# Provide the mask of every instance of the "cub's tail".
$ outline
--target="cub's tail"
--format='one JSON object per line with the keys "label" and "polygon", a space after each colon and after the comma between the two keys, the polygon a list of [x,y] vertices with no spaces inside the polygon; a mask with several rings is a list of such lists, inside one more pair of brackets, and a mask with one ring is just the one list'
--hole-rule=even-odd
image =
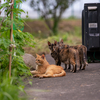
{"label": "cub's tail", "polygon": [[54,74],[53,77],[59,77],[66,76],[66,73],[63,69],[62,72],[58,74]]}

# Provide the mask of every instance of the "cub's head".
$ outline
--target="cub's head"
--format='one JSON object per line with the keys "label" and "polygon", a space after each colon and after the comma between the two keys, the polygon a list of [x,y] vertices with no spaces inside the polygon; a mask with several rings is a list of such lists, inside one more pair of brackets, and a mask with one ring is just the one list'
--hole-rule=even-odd
{"label": "cub's head", "polygon": [[39,65],[43,65],[45,58],[44,54],[41,55],[41,56],[37,54],[36,53],[37,58],[36,56],[36,64]]}

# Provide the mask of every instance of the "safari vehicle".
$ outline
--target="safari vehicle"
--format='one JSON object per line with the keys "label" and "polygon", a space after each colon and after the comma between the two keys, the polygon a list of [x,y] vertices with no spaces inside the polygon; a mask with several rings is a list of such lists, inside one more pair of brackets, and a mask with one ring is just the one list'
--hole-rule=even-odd
{"label": "safari vehicle", "polygon": [[93,61],[93,62],[98,61],[100,61],[100,3],[86,3],[85,5],[84,3],[84,8],[82,12],[82,44],[86,46],[87,48],[87,52],[88,62]]}

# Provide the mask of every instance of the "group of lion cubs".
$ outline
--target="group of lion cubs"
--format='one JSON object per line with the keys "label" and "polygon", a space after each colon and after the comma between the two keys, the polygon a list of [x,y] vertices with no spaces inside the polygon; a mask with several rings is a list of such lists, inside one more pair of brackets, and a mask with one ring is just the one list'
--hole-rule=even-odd
{"label": "group of lion cubs", "polygon": [[[87,60],[87,48],[83,45],[72,46],[66,45],[64,44],[62,38],[61,41],[57,42],[56,40],[53,44],[48,41],[48,45],[51,52],[51,56],[53,57],[55,61],[55,66],[54,64],[52,65],[49,64],[44,55],[43,53],[41,56],[37,54],[36,61],[37,67],[36,65],[36,70],[30,72],[34,75],[34,77],[44,78],[43,77],[45,78],[48,77],[58,77],[65,76],[66,74],[66,72],[64,71],[66,70],[67,66],[68,65],[69,65],[68,69],[70,69],[72,70],[69,71],[76,72],[76,70],[81,70],[79,69],[85,70],[86,65],[88,65]],[[63,68],[62,66],[61,68],[61,63],[62,61],[65,65],[65,70]],[[71,69],[71,65],[74,67]],[[84,64],[82,67],[82,63]]]}

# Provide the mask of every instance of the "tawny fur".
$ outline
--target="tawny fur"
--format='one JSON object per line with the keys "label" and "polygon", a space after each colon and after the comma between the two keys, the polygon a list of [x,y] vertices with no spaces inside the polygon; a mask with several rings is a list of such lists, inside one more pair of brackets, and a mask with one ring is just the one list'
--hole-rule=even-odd
{"label": "tawny fur", "polygon": [[41,56],[37,54],[36,63],[37,65],[37,69],[35,71],[31,71],[31,73],[35,76],[33,77],[38,77],[42,78],[45,77],[43,78],[50,77],[61,77],[66,75],[66,73],[61,66],[54,65],[50,65],[47,61],[44,55]]}

